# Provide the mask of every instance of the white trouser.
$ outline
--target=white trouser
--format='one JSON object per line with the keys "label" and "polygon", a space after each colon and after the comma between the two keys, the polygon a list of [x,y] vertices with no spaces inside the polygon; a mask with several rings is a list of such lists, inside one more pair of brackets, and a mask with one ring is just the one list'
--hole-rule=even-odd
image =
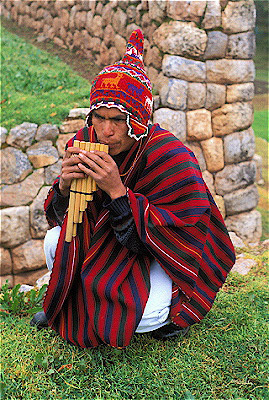
{"label": "white trouser", "polygon": [[[142,318],[136,330],[137,333],[142,333],[155,330],[165,325],[171,321],[168,318],[171,303],[172,291],[172,280],[155,260],[151,263],[150,272],[150,282],[151,284],[149,296]],[[44,242],[44,250],[48,269],[51,271],[53,266],[57,244],[61,229],[60,225],[53,228],[47,231]]]}

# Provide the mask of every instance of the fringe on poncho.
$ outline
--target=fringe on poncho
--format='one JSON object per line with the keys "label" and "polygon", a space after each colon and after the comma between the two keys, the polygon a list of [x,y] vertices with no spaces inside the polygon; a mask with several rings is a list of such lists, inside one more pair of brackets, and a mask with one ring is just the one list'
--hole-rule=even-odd
{"label": "fringe on poncho", "polygon": [[[212,307],[217,293],[223,284],[235,261],[234,250],[222,217],[202,177],[197,161],[192,152],[179,141],[174,135],[156,125],[151,126],[149,135],[133,145],[126,158],[119,168],[123,183],[127,188],[128,198],[139,237],[151,256],[136,254],[119,244],[110,223],[109,211],[103,207],[105,195],[100,189],[95,193],[93,201],[89,202],[83,217],[83,223],[78,226],[78,233],[71,243],[65,242],[66,216],[64,220],[56,252],[54,265],[44,303],[44,309],[50,325],[56,331],[67,341],[81,347],[95,347],[102,343],[121,348],[129,344],[142,316],[149,295],[150,285],[150,264],[153,256],[173,281],[173,288],[170,318],[175,324],[183,328],[201,321]],[[55,191],[52,186],[45,202],[45,209],[48,221],[51,227],[57,224],[51,203]],[[81,129],[68,145],[72,145],[74,139],[96,141],[92,127]]]}

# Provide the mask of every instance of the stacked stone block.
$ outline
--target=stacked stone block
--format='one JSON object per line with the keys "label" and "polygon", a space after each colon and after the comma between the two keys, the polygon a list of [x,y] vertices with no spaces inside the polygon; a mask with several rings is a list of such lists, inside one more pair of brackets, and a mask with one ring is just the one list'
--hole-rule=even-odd
{"label": "stacked stone block", "polygon": [[[253,60],[255,49],[255,6],[253,0],[202,0],[198,1],[148,0],[99,0],[56,0],[50,1],[2,0],[2,15],[17,22],[19,26],[26,26],[34,29],[40,41],[51,39],[59,46],[73,50],[97,64],[101,68],[120,59],[125,52],[126,42],[133,29],[141,28],[145,37],[145,51],[144,58],[147,72],[153,84],[154,95],[154,111],[152,120],[171,131],[191,149],[197,157],[204,179],[221,211],[229,230],[234,232],[246,242],[258,241],[261,235],[261,216],[255,209],[258,202],[258,194],[255,184],[256,166],[254,133],[252,127],[255,70]],[[68,121],[63,123],[60,132],[55,133],[58,128],[48,135],[45,126],[39,127],[32,125],[27,127],[27,136],[23,132],[25,126],[16,127],[9,132],[3,149],[4,173],[2,208],[6,230],[2,244],[5,249],[5,257],[15,259],[15,249],[30,241],[33,245],[42,240],[46,228],[41,222],[40,205],[44,198],[46,189],[59,170],[64,149],[64,143],[68,136],[76,132],[83,122],[80,111],[71,110]],[[21,235],[24,239],[16,239],[11,230],[19,233],[21,228],[16,228],[22,213],[29,223]]]}

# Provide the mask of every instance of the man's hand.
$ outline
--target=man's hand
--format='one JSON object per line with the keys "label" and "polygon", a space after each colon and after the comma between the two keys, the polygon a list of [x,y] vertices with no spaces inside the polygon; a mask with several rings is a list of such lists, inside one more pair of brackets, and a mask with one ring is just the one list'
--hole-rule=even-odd
{"label": "man's hand", "polygon": [[113,159],[110,155],[102,151],[95,150],[90,152],[83,150],[81,150],[78,155],[80,161],[77,165],[80,170],[86,175],[91,176],[96,182],[100,189],[104,191],[109,195],[112,200],[125,195],[126,193],[126,189],[121,180],[119,172],[117,165]]}
{"label": "man's hand", "polygon": [[76,147],[69,147],[66,151],[62,164],[62,170],[60,178],[59,187],[61,194],[65,197],[69,195],[70,185],[71,187],[71,183],[72,179],[85,178],[85,175],[83,171],[79,168],[78,164],[81,163],[81,159],[77,156],[81,151],[82,150]]}

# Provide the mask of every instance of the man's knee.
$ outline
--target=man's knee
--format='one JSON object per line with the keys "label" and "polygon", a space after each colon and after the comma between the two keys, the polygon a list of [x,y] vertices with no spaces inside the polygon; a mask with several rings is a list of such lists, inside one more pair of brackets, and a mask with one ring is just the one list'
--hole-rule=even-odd
{"label": "man's knee", "polygon": [[44,239],[44,251],[46,259],[47,266],[49,270],[52,270],[56,250],[61,230],[61,226],[57,226],[47,231],[46,235]]}
{"label": "man's knee", "polygon": [[57,226],[47,231],[46,235],[44,239],[44,247],[49,248],[53,246],[55,246],[55,242],[57,246],[57,243],[60,235],[61,227],[59,226]]}

